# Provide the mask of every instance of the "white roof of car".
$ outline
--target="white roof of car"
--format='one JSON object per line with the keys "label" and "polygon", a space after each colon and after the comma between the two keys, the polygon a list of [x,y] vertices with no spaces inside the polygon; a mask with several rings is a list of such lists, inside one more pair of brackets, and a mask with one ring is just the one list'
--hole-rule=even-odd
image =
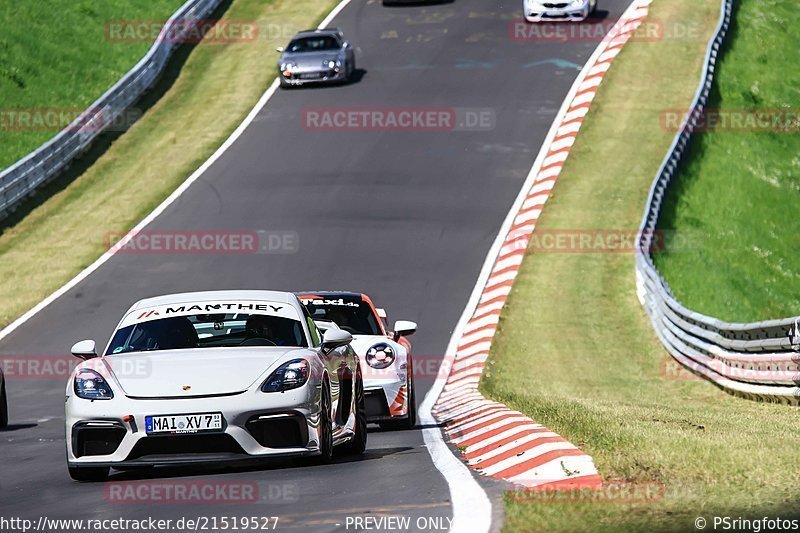
{"label": "white roof of car", "polygon": [[295,304],[299,302],[296,296],[290,292],[258,290],[226,290],[224,291],[208,291],[181,293],[154,297],[141,300],[132,306],[130,310],[160,306],[162,305],[225,300],[266,301],[282,303]]}

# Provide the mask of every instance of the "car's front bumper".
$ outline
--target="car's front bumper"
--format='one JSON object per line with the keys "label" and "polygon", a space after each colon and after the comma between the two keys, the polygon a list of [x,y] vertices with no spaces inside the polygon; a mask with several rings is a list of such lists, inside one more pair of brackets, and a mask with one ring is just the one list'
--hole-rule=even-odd
{"label": "car's front bumper", "polygon": [[396,376],[377,379],[372,379],[365,377],[364,382],[365,397],[367,409],[367,418],[369,422],[376,422],[408,417],[409,409],[409,394],[406,376],[397,374]]}
{"label": "car's front bumper", "polygon": [[[125,467],[189,464],[319,454],[318,426],[320,418],[319,403],[320,389],[309,383],[298,389],[281,393],[264,393],[258,390],[228,396],[176,399],[134,399],[119,395],[111,400],[89,401],[70,395],[66,404],[66,432],[67,458],[70,466],[102,466]],[[173,435],[148,435],[145,431],[145,417],[152,415],[177,415],[222,412],[224,428],[219,432]]]}
{"label": "car's front bumper", "polygon": [[345,67],[335,70],[329,69],[292,71],[288,77],[284,73],[280,73],[281,80],[284,85],[291,85],[295,86],[311,84],[333,83],[345,81],[346,77]]}
{"label": "car's front bumper", "polygon": [[536,23],[541,22],[579,22],[584,21],[589,17],[590,11],[590,6],[588,3],[580,8],[573,8],[568,5],[565,7],[548,7],[541,5],[526,4],[524,8],[524,14],[527,21]]}

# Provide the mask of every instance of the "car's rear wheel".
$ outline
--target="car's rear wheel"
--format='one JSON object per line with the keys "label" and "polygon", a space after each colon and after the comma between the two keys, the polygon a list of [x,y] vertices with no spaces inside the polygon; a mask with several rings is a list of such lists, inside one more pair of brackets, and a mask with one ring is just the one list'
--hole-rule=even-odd
{"label": "car's rear wheel", "polygon": [[100,482],[108,479],[110,469],[107,467],[72,467],[68,467],[70,477],[75,481],[84,482]]}
{"label": "car's rear wheel", "polygon": [[0,428],[4,428],[8,426],[8,405],[5,385],[4,381],[0,387]]}
{"label": "car's rear wheel", "polygon": [[345,445],[345,450],[347,454],[360,455],[365,452],[367,443],[367,426],[366,403],[362,378],[360,368],[357,370],[357,379],[355,395],[355,413],[356,417],[355,428],[355,433],[352,440]]}
{"label": "car's rear wheel", "polygon": [[315,461],[321,464],[326,464],[331,462],[333,458],[333,433],[331,411],[330,391],[327,382],[323,385],[321,396],[320,405],[320,418],[318,434],[319,442],[320,455],[315,457]]}

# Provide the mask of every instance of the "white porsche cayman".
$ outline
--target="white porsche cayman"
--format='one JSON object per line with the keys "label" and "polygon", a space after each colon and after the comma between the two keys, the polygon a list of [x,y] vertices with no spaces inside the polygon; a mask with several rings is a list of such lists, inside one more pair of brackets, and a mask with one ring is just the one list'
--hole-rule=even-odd
{"label": "white porsche cayman", "polygon": [[367,438],[364,390],[358,357],[350,345],[353,336],[343,330],[330,330],[322,336],[307,311],[294,294],[268,291],[221,291],[171,295],[143,300],[133,305],[122,319],[105,350],[97,355],[94,341],[81,341],[71,348],[74,355],[84,360],[71,376],[66,389],[66,443],[69,472],[73,480],[86,481],[106,479],[110,466],[117,469],[303,455],[313,456],[323,463],[331,460],[334,446],[355,454],[364,453]]}
{"label": "white porsche cayman", "polygon": [[362,293],[327,291],[303,292],[298,295],[319,327],[327,332],[341,329],[353,335],[352,347],[361,358],[362,371],[364,382],[368,421],[377,423],[385,429],[412,429],[416,423],[416,412],[411,345],[407,337],[416,332],[417,323],[399,319],[394,325],[394,332],[388,333],[384,325],[385,311],[376,307],[368,296]]}

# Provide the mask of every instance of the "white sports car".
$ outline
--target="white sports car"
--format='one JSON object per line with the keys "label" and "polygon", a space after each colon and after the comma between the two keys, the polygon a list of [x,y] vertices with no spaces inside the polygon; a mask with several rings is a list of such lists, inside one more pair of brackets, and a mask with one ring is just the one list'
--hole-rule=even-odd
{"label": "white sports car", "polygon": [[268,291],[222,291],[170,295],[143,300],[133,305],[124,315],[105,350],[98,357],[94,341],[82,341],[73,346],[72,353],[83,360],[71,376],[66,389],[66,447],[70,477],[80,481],[104,480],[112,467],[118,469],[304,455],[314,456],[318,462],[330,462],[335,446],[357,455],[365,451],[367,435],[364,390],[358,356],[349,345],[353,336],[341,330],[330,330],[322,336],[307,311],[294,294]]}
{"label": "white sports car", "polygon": [[341,329],[353,335],[352,346],[360,357],[365,391],[368,421],[377,423],[385,429],[412,429],[416,423],[416,411],[410,342],[405,338],[416,332],[417,323],[401,320],[395,323],[393,333],[388,333],[384,325],[385,311],[376,307],[367,295],[360,293],[328,291],[310,291],[297,294],[321,330],[329,331]]}
{"label": "white sports car", "polygon": [[597,0],[523,0],[523,11],[526,20],[530,22],[555,21],[563,21],[578,22],[586,20],[597,8]]}

